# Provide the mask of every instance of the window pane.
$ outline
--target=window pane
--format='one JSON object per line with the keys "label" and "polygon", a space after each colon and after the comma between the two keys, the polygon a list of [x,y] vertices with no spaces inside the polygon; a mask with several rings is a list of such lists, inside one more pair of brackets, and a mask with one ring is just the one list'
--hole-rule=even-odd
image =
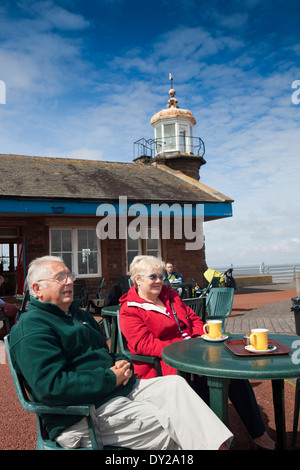
{"label": "window pane", "polygon": [[92,229],[93,230],[87,230],[88,238],[88,247],[93,251],[97,251],[98,249],[98,239],[97,237],[96,230]]}
{"label": "window pane", "polygon": [[135,240],[130,238],[128,233],[127,244],[127,249],[130,250],[137,250],[138,252],[139,244],[139,240],[137,239]]}
{"label": "window pane", "polygon": [[89,274],[96,274],[98,271],[98,258],[97,253],[91,253],[89,257]]}
{"label": "window pane", "polygon": [[127,253],[127,261],[128,271],[130,266],[130,265],[132,261],[135,256],[139,255],[139,252],[137,251],[131,251]]}
{"label": "window pane", "polygon": [[166,147],[164,148],[168,149],[172,149],[176,148],[175,137],[175,124],[168,124],[164,126],[164,140]]}
{"label": "window pane", "polygon": [[62,238],[61,236],[62,244],[62,248],[61,248],[63,252],[66,251],[72,251],[72,241],[71,230],[62,230]]}
{"label": "window pane", "polygon": [[78,251],[82,251],[83,249],[88,248],[87,231],[88,230],[78,230]]}
{"label": "window pane", "polygon": [[157,250],[158,248],[158,240],[156,239],[148,239],[147,242],[147,249],[153,250],[153,249]]}
{"label": "window pane", "polygon": [[148,229],[147,244],[147,250],[158,250],[158,249],[159,229],[156,227],[151,227]]}
{"label": "window pane", "polygon": [[61,251],[61,230],[58,230],[55,229],[51,230],[51,250],[52,252],[56,252]]}
{"label": "window pane", "polygon": [[185,151],[186,153],[186,132],[184,131],[180,131],[180,151],[184,153]]}
{"label": "window pane", "polygon": [[66,265],[70,271],[73,271],[72,258],[72,253],[63,253],[58,255],[61,256],[62,256],[63,259]]}
{"label": "window pane", "polygon": [[157,129],[156,127],[156,152],[159,153],[162,151],[162,129],[160,125]]}
{"label": "window pane", "polygon": [[88,272],[88,254],[84,251],[78,253],[78,274],[87,274]]}
{"label": "window pane", "polygon": [[157,257],[159,257],[159,252],[156,250],[147,250],[147,255]]}

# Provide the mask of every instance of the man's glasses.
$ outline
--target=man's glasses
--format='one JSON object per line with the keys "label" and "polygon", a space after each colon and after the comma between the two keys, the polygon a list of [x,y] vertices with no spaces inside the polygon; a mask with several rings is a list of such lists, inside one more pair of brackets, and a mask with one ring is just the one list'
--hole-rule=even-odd
{"label": "man's glasses", "polygon": [[76,279],[76,277],[75,273],[71,272],[67,272],[69,273],[61,273],[56,276],[52,278],[45,279],[41,279],[37,282],[46,281],[56,281],[60,283],[66,283],[68,277],[73,281],[77,280]]}
{"label": "man's glasses", "polygon": [[151,274],[147,276],[149,278],[154,281],[156,281],[159,277],[159,281],[160,279],[161,281],[165,278],[164,277],[163,275]]}

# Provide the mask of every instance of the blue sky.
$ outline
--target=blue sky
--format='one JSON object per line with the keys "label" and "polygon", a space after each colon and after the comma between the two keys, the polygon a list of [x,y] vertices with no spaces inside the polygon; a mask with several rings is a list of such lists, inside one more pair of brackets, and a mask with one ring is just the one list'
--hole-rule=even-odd
{"label": "blue sky", "polygon": [[207,263],[211,266],[254,264],[300,263],[300,193],[299,189],[300,131],[300,67],[300,5],[298,0],[138,0],[2,0],[0,4],[0,77],[0,153],[123,161],[133,161],[133,142],[141,138],[152,138],[151,116],[166,106],[170,87],[169,73],[173,73],[179,107],[192,111],[197,122],[193,132],[205,142],[207,164],[200,169],[201,182],[235,199],[232,218],[205,223]]}

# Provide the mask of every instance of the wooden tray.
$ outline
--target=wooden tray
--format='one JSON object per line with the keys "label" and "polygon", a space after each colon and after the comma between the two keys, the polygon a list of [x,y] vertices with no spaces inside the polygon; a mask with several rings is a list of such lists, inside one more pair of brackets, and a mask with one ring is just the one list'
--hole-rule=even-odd
{"label": "wooden tray", "polygon": [[268,356],[288,354],[291,350],[290,348],[282,344],[275,340],[271,339],[269,339],[269,344],[275,345],[278,348],[274,351],[257,353],[259,352],[254,353],[246,350],[244,344],[243,339],[239,340],[231,340],[225,341],[225,345],[236,355],[245,357],[249,357],[250,356],[254,358],[257,356],[264,356],[268,355]]}

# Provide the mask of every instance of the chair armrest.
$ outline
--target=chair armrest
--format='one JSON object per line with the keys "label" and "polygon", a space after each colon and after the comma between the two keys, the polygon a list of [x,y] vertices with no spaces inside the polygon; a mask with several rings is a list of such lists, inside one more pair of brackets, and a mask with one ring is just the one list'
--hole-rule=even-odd
{"label": "chair armrest", "polygon": [[133,354],[128,351],[125,352],[125,353],[128,358],[135,361],[139,361],[141,362],[153,364],[155,367],[155,371],[156,369],[157,376],[162,376],[161,366],[160,362],[160,358],[156,356],[145,356],[141,355]]}
{"label": "chair armrest", "polygon": [[24,403],[22,403],[23,406],[27,411],[42,414],[55,414],[70,415],[85,416],[89,416],[90,412],[90,408],[95,405],[90,404],[82,405],[78,405],[56,406],[49,406],[34,402],[35,401],[27,401]]}

